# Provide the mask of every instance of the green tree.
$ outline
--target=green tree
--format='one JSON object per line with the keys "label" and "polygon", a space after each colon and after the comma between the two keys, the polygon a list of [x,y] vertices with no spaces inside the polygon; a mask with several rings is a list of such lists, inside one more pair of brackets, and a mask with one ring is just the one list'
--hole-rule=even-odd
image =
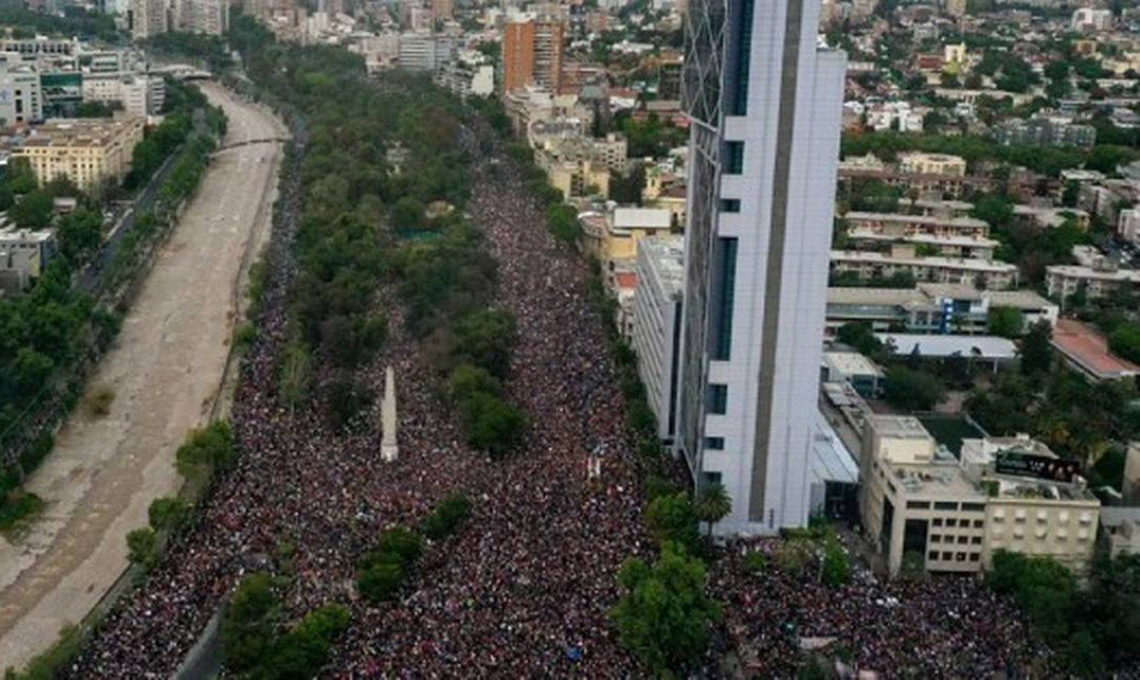
{"label": "green tree", "polygon": [[861,322],[849,322],[842,325],[837,332],[837,339],[842,343],[850,346],[860,353],[867,356],[874,356],[883,350],[883,344],[874,334],[870,322],[859,321]]}
{"label": "green tree", "polygon": [[472,510],[472,504],[469,498],[461,494],[457,494],[446,497],[422,523],[421,530],[425,536],[432,540],[440,540],[450,535],[469,517]]}
{"label": "green tree", "polygon": [[189,518],[191,509],[187,503],[176,498],[163,497],[153,500],[148,508],[149,525],[154,529],[158,530],[164,527],[177,528],[183,525]]}
{"label": "green tree", "polygon": [[153,529],[146,527],[130,531],[127,535],[128,558],[131,563],[140,565],[149,570],[156,563],[156,535]]}
{"label": "green tree", "polygon": [[987,329],[990,334],[1011,339],[1021,337],[1025,324],[1024,313],[1017,307],[997,306],[990,309],[987,318]]}
{"label": "green tree", "polygon": [[830,533],[825,540],[823,548],[823,556],[821,576],[823,582],[829,586],[836,587],[847,584],[851,580],[852,570],[850,557],[834,535]]}
{"label": "green tree", "polygon": [[358,589],[362,597],[367,601],[373,604],[393,598],[403,584],[405,577],[405,568],[399,560],[392,559],[390,560],[379,560],[367,567],[358,580]]}
{"label": "green tree", "polygon": [[45,190],[37,190],[26,194],[8,210],[8,216],[18,227],[28,229],[43,229],[50,225],[54,204],[53,196]]}
{"label": "green tree", "polygon": [[696,661],[707,647],[710,636],[710,625],[720,618],[720,606],[704,594],[706,571],[700,560],[687,556],[681,546],[666,541],[658,560],[652,567],[639,559],[628,560],[619,572],[618,580],[625,592],[610,614],[621,643],[655,674],[661,676],[679,673]]}
{"label": "green tree", "polygon": [[722,484],[716,483],[710,483],[705,485],[698,496],[694,509],[699,520],[707,523],[710,536],[714,524],[722,519],[730,513],[732,506],[730,497]]}
{"label": "green tree", "polygon": [[1023,373],[1027,375],[1036,375],[1047,374],[1051,368],[1053,359],[1053,348],[1051,343],[1052,327],[1047,320],[1040,320],[1030,326],[1021,343],[1020,352],[1020,366]]}
{"label": "green tree", "polygon": [[241,673],[255,669],[269,657],[274,641],[279,602],[273,591],[273,581],[267,573],[258,572],[246,576],[239,584],[223,615],[219,630],[227,669],[232,672]]}
{"label": "green tree", "polygon": [[422,552],[423,546],[420,535],[404,527],[396,527],[382,532],[377,550],[383,553],[387,553],[398,556],[403,563],[409,564],[417,560]]}
{"label": "green tree", "polygon": [[689,550],[696,549],[699,537],[698,524],[699,518],[692,502],[683,490],[672,494],[660,496],[650,503],[646,512],[646,522],[650,535],[660,543],[673,542]]}
{"label": "green tree", "polygon": [[944,397],[944,389],[937,377],[927,372],[896,364],[886,370],[884,390],[884,397],[894,407],[910,411],[924,411],[933,409]]}
{"label": "green tree", "polygon": [[469,444],[479,450],[485,451],[495,456],[502,456],[520,441],[526,426],[526,420],[521,411],[492,394],[480,392],[473,395],[459,406],[463,413],[466,433]]}

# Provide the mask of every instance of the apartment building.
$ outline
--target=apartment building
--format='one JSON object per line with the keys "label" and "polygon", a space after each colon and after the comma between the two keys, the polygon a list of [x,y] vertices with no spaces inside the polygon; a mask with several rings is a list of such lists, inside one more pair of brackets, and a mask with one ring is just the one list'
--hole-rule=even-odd
{"label": "apartment building", "polygon": [[905,243],[913,246],[917,253],[953,258],[970,258],[986,260],[992,260],[996,249],[1001,245],[998,241],[983,237],[917,234],[896,236],[864,228],[847,230],[846,237],[855,250],[887,251],[895,244]]}
{"label": "apartment building", "polygon": [[832,287],[828,289],[827,329],[830,334],[846,323],[867,322],[875,332],[948,333],[967,335],[987,334],[989,314],[996,308],[1011,308],[1020,310],[1026,327],[1043,320],[1054,326],[1059,314],[1058,305],[1030,290],[982,290],[970,285],[921,283],[912,289],[857,287]]}
{"label": "apartment building", "polygon": [[23,124],[42,121],[44,115],[40,75],[33,65],[19,63],[0,63],[0,127],[16,124]]}
{"label": "apartment building", "polygon": [[0,290],[5,294],[17,294],[26,290],[41,274],[56,251],[57,244],[54,230],[34,230],[18,229],[5,222],[0,229]]}
{"label": "apartment building", "polygon": [[544,20],[532,18],[508,22],[503,29],[502,46],[503,92],[512,92],[532,85],[558,93],[564,52],[564,23],[560,20]]}
{"label": "apartment building", "polygon": [[989,236],[989,224],[983,220],[961,215],[957,215],[950,217],[933,214],[925,214],[925,209],[935,213],[932,204],[951,206],[948,210],[954,210],[954,206],[972,206],[971,204],[954,201],[927,202],[923,214],[880,213],[876,212],[850,211],[841,216],[850,230],[854,230],[894,237],[932,236],[936,237],[985,238]]}
{"label": "apartment building", "polygon": [[962,177],[966,176],[967,166],[965,159],[955,155],[914,152],[899,155],[899,170],[907,174],[930,175],[941,175]]}
{"label": "apartment building", "polygon": [[668,210],[655,208],[619,207],[609,204],[603,212],[590,211],[579,217],[583,228],[582,249],[601,263],[608,279],[621,263],[631,269],[636,259],[640,242],[647,237],[669,235],[672,224],[671,216]]}
{"label": "apartment building", "polygon": [[873,281],[885,279],[898,275],[911,275],[915,281],[926,282],[962,284],[993,290],[1006,290],[1016,288],[1019,274],[1016,266],[1005,262],[972,258],[957,258],[938,256],[923,256],[916,254],[914,246],[894,245],[888,253],[856,250],[831,250],[831,275],[836,276],[853,276],[862,281]]}
{"label": "apartment building", "polygon": [[861,466],[860,508],[864,526],[893,575],[906,567],[941,572],[977,572],[989,567],[997,550],[1008,550],[1034,556],[1049,556],[1079,573],[1086,571],[1094,553],[1100,503],[1087,489],[1076,461],[1060,459],[1042,444],[1025,436],[964,440],[959,458],[940,446],[917,419],[907,416],[869,415],[865,425]]}
{"label": "apartment building", "polygon": [[678,349],[680,342],[682,315],[682,299],[684,286],[683,243],[681,236],[661,235],[643,238],[638,246],[636,271],[637,282],[634,306],[631,344],[637,356],[639,374],[645,386],[648,402],[657,419],[658,437],[665,441],[671,441],[674,436],[679,363]]}
{"label": "apartment building", "polygon": [[117,119],[66,119],[52,120],[34,130],[21,146],[14,150],[13,157],[26,158],[39,183],[44,184],[59,176],[66,176],[82,190],[90,192],[97,189],[105,181],[122,179],[130,169],[131,155],[135,146],[143,138],[143,120],[132,117]]}
{"label": "apartment building", "polygon": [[1076,265],[1053,265],[1046,267],[1045,280],[1047,293],[1052,299],[1063,300],[1076,293],[1081,292],[1089,299],[1098,299],[1110,296],[1122,290],[1131,289],[1140,283],[1140,270],[1118,268],[1110,263],[1101,263],[1096,266]]}

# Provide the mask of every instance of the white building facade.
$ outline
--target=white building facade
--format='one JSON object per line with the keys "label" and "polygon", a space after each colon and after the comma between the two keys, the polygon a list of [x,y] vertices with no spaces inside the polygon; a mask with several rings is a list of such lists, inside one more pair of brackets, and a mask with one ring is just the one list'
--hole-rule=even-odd
{"label": "white building facade", "polygon": [[686,457],[698,488],[712,481],[722,483],[732,500],[732,512],[716,527],[719,533],[769,534],[807,524],[810,507],[810,446],[815,421],[838,152],[845,55],[817,47],[818,0],[693,0],[686,17],[690,38],[684,69],[685,100],[691,125],[685,264],[686,272],[677,448]]}
{"label": "white building facade", "polygon": [[649,236],[641,240],[637,252],[637,290],[634,300],[632,346],[637,355],[639,374],[646,388],[647,400],[658,421],[658,438],[671,441],[675,428],[675,407],[679,358],[677,351],[680,341],[684,277],[683,260],[683,242],[681,236]]}

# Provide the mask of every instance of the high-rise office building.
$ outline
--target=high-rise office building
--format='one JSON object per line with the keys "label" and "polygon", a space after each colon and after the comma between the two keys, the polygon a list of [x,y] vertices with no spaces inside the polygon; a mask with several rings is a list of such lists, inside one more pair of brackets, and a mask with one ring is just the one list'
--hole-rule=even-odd
{"label": "high-rise office building", "polygon": [[509,22],[504,28],[502,44],[503,78],[503,92],[512,92],[530,85],[535,85],[556,93],[560,82],[564,48],[564,24],[558,20],[527,20]]}
{"label": "high-rise office building", "polygon": [[816,412],[838,153],[845,55],[816,46],[820,0],[692,0],[686,18],[688,40],[683,74],[685,103],[691,122],[685,264],[686,272],[677,447],[686,456],[697,485],[722,482],[732,500],[732,511],[716,528],[721,533],[766,534],[807,523],[809,508],[809,451]]}

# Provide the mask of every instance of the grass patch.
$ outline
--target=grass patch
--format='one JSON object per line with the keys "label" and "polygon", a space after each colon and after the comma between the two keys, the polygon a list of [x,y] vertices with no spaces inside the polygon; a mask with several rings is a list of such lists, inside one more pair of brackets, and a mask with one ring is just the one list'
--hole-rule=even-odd
{"label": "grass patch", "polygon": [[91,419],[107,416],[110,410],[110,406],[115,397],[115,393],[111,388],[104,386],[100,386],[92,389],[88,394],[84,401],[84,411]]}

